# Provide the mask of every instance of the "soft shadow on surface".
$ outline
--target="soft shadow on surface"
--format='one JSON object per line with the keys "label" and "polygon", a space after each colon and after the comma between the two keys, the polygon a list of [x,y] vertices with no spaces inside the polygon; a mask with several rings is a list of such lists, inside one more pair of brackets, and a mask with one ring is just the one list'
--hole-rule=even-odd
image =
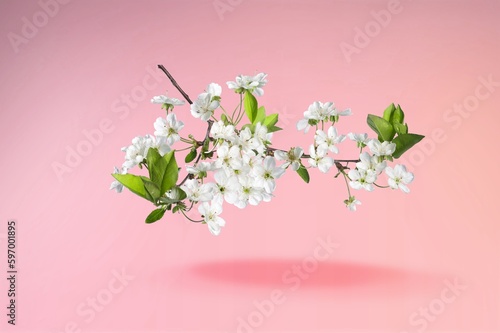
{"label": "soft shadow on surface", "polygon": [[[188,267],[188,274],[194,277],[210,280],[214,282],[258,286],[276,286],[286,284],[294,284],[299,280],[303,287],[323,289],[330,289],[366,286],[371,287],[386,287],[392,289],[406,289],[417,284],[421,290],[427,287],[431,288],[442,283],[443,277],[428,275],[428,274],[401,269],[360,263],[340,262],[320,262],[317,267],[307,266],[310,273],[305,270],[301,260],[283,259],[248,259],[246,260],[237,260],[219,261],[197,264]],[[300,274],[296,269],[294,272],[294,267],[300,267]]]}

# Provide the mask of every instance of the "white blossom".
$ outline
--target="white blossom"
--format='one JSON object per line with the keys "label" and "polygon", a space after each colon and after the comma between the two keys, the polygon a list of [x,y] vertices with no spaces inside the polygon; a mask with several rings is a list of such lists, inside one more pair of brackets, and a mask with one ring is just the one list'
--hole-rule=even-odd
{"label": "white blossom", "polygon": [[316,145],[321,149],[330,151],[336,154],[339,152],[337,145],[345,140],[345,135],[338,135],[337,131],[335,127],[331,126],[326,133],[322,130],[316,130],[315,141]]}
{"label": "white blossom", "polygon": [[396,144],[388,141],[385,141],[381,143],[378,139],[371,139],[367,144],[373,154],[377,156],[391,156],[394,152],[396,148]]}
{"label": "white blossom", "polygon": [[184,127],[184,123],[182,121],[178,121],[174,113],[169,113],[165,119],[160,117],[155,120],[154,126],[155,130],[154,134],[161,140],[164,140],[165,143],[170,146],[176,142],[180,140],[180,135],[177,133]]}
{"label": "white blossom", "polygon": [[202,201],[201,202],[209,201],[213,199],[212,187],[207,184],[201,184],[198,180],[194,179],[189,179],[181,186],[180,186],[182,190],[186,193],[188,199],[194,202]]}
{"label": "white blossom", "polygon": [[219,216],[222,212],[222,202],[215,199],[210,202],[204,202],[199,205],[198,210],[200,214],[201,214],[211,233],[216,236],[220,234],[222,226],[225,226],[225,221]]}
{"label": "white blossom", "polygon": [[311,126],[309,119],[305,118],[302,119],[298,121],[296,126],[298,131],[304,131],[304,133],[308,133],[309,130]]}
{"label": "white blossom", "polygon": [[385,172],[389,178],[388,181],[389,186],[393,189],[401,189],[405,193],[409,193],[410,191],[407,185],[413,181],[414,177],[413,173],[407,171],[405,165],[397,165],[393,168],[389,167],[385,168]]}
{"label": "white blossom", "polygon": [[253,146],[255,146],[255,142],[252,142],[253,135],[249,127],[244,127],[237,136],[235,136],[233,141],[233,145],[237,147],[240,151],[247,152],[253,149]]}
{"label": "white blossom", "polygon": [[254,76],[250,76],[240,75],[236,77],[235,81],[228,81],[227,84],[228,88],[233,90],[237,93],[242,93],[247,90],[257,96],[261,96],[265,93],[262,88],[266,85],[267,81],[267,74],[264,73],[260,73]]}
{"label": "white blossom", "polygon": [[346,109],[342,111],[339,111],[335,108],[334,107],[332,114],[332,115],[337,116],[348,116],[352,115],[352,112],[350,108]]}
{"label": "white blossom", "polygon": [[[121,193],[123,189],[123,185],[117,180],[115,180],[111,183],[110,188],[110,190],[114,190],[118,193]],[[121,168],[114,167],[114,171],[113,174],[127,174],[128,169],[123,167]]]}
{"label": "white blossom", "polygon": [[352,188],[357,189],[364,189],[368,191],[373,191],[374,189],[373,183],[376,181],[376,175],[374,172],[361,169],[351,169],[348,174],[350,181],[349,183]]}
{"label": "white blossom", "polygon": [[321,149],[320,147],[316,148],[313,144],[311,144],[309,150],[309,155],[311,156],[308,160],[309,164],[313,167],[317,167],[321,172],[326,173],[327,173],[334,163],[334,160],[330,157],[327,156],[327,150],[325,149]]}
{"label": "white blossom", "polygon": [[213,99],[220,99],[222,91],[222,87],[216,83],[210,83],[207,87],[206,92],[210,94],[211,95]]}
{"label": "white blossom", "polygon": [[236,176],[232,175],[228,175],[224,170],[219,170],[214,173],[215,185],[213,189],[214,196],[219,197],[232,205],[235,202],[238,196],[238,192],[240,188],[239,182]]}
{"label": "white blossom", "polygon": [[349,139],[356,142],[357,143],[357,147],[360,148],[365,147],[368,142],[369,141],[367,133],[358,133],[360,134],[353,133],[349,133],[348,135]]}
{"label": "white blossom", "polygon": [[314,101],[308,108],[304,113],[304,118],[300,120],[297,124],[297,129],[300,131],[304,130],[304,134],[308,132],[312,124],[317,123],[320,121],[328,121],[330,116],[333,115],[334,109],[334,104],[331,102],[323,103],[318,101]]}
{"label": "white blossom", "polygon": [[216,109],[220,106],[220,97],[222,89],[217,83],[212,83],[208,85],[206,91],[208,92],[201,93],[191,106],[191,113],[195,118],[199,118],[204,121],[208,121],[213,114]]}
{"label": "white blossom", "polygon": [[298,170],[301,164],[301,157],[303,154],[303,149],[299,147],[295,147],[290,149],[290,151],[286,152],[280,150],[276,150],[273,155],[277,158],[276,159],[281,161],[285,161],[285,163],[281,167],[286,168],[291,165],[292,170],[296,171],[297,170]]}
{"label": "white blossom", "polygon": [[209,162],[201,161],[195,165],[186,167],[186,171],[196,177],[203,178],[207,176],[207,172],[213,170],[213,164]]}
{"label": "white blossom", "polygon": [[151,135],[147,135],[143,137],[138,136],[134,138],[131,145],[126,147],[123,147],[122,150],[125,154],[125,161],[122,167],[128,169],[130,169],[144,161],[147,155],[149,148],[157,148],[159,152],[162,156],[170,151],[170,147],[166,143],[162,142]]}
{"label": "white blossom", "polygon": [[181,100],[174,98],[169,97],[165,95],[158,95],[160,96],[155,96],[151,99],[151,103],[156,104],[162,104],[162,107],[166,107],[164,108],[168,110],[174,108],[174,106],[180,106],[185,104],[185,102]]}
{"label": "white blossom", "polygon": [[251,149],[256,151],[260,154],[263,154],[266,149],[266,143],[270,141],[272,137],[272,133],[268,133],[267,127],[259,122],[259,123],[256,124],[255,130],[253,135],[248,142]]}
{"label": "white blossom", "polygon": [[238,177],[245,177],[253,173],[254,169],[257,165],[261,165],[262,161],[262,157],[255,154],[255,152],[250,150],[242,154],[241,161],[241,166],[236,169],[226,169],[226,172],[229,172],[230,175],[234,175]]}
{"label": "white blossom", "polygon": [[371,171],[378,175],[379,174],[385,169],[387,165],[386,161],[384,161],[380,162],[380,158],[377,156],[371,156],[368,152],[364,152],[360,154],[360,162],[356,163],[356,167],[361,170],[361,169],[367,171]]}
{"label": "white blossom", "polygon": [[360,205],[361,205],[361,201],[357,200],[354,196],[351,196],[350,198],[344,201],[344,204],[345,202],[347,208],[351,211],[356,211],[357,207],[355,206]]}
{"label": "white blossom", "polygon": [[233,125],[224,125],[224,121],[217,121],[212,124],[211,130],[210,132],[212,136],[216,139],[223,139],[229,141],[234,141],[236,133],[235,134],[235,129]]}
{"label": "white blossom", "polygon": [[257,205],[263,200],[263,196],[264,188],[256,185],[254,181],[251,177],[243,176],[238,178],[239,183],[241,185],[238,192],[238,197],[234,204],[237,208],[245,208],[248,204],[253,205]]}
{"label": "white blossom", "polygon": [[240,169],[242,166],[242,160],[239,147],[237,146],[231,146],[225,141],[217,150],[217,159],[214,164],[216,169],[222,169],[220,168],[229,169]]}
{"label": "white blossom", "polygon": [[256,179],[256,183],[260,186],[264,188],[266,192],[270,194],[274,192],[276,185],[275,179],[279,178],[285,173],[285,169],[276,166],[276,162],[275,158],[271,156],[266,156],[263,161],[262,164],[255,166],[254,171]]}

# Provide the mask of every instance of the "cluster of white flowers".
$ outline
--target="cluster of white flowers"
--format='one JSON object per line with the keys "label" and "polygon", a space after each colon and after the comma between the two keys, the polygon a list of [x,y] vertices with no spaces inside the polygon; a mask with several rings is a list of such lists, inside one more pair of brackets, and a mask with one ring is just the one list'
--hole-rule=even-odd
{"label": "cluster of white flowers", "polygon": [[348,116],[352,114],[351,110],[347,109],[342,111],[337,110],[333,102],[321,103],[323,102],[316,101],[309,106],[308,110],[304,112],[304,118],[300,120],[297,124],[297,129],[306,133],[308,132],[311,126],[315,126],[320,122],[338,121],[338,116]]}
{"label": "cluster of white flowers", "polygon": [[[389,187],[393,189],[400,189],[407,194],[410,191],[406,185],[412,182],[414,177],[412,173],[407,171],[405,165],[396,165],[394,169],[388,166],[386,159],[391,157],[396,148],[396,144],[386,141],[381,143],[378,139],[372,139],[366,142],[372,154],[371,156],[368,152],[362,152],[359,157],[360,161],[356,163],[356,168],[349,171],[348,175],[350,180],[350,186],[355,189],[364,189],[368,191],[373,191],[378,177],[384,171],[388,178]],[[352,134],[351,137],[358,142],[359,135]]]}
{"label": "cluster of white flowers", "polygon": [[[238,130],[232,125],[219,121],[211,123],[210,136],[214,141],[212,150],[216,155],[214,159],[186,166],[186,170],[189,175],[180,187],[185,193],[190,202],[197,204],[199,212],[213,234],[218,235],[225,223],[219,216],[222,211],[223,201],[240,208],[270,201],[276,188],[276,180],[284,174],[286,166],[277,166],[275,157],[267,155],[267,148],[271,143],[272,135],[263,124],[257,123],[253,132],[248,127]],[[122,149],[125,153],[125,161],[121,169],[115,168],[115,173],[127,173],[131,168],[144,162],[149,148],[156,147],[162,156],[173,149],[172,146],[181,140],[180,132],[185,125],[171,112],[164,118],[158,118],[154,124],[154,136],[150,135],[134,138],[131,145]],[[222,89],[217,83],[211,83],[191,106],[191,115],[204,121],[208,121],[219,107]],[[262,96],[266,75],[262,73],[253,77],[247,76],[238,76],[235,82],[227,82],[228,87],[241,93],[247,90]],[[151,103],[162,104],[167,111],[173,110],[175,106],[184,104],[184,102],[167,96],[154,96]],[[123,187],[117,180],[111,184],[111,189],[121,192]],[[173,193],[167,193],[166,197],[171,197]]]}
{"label": "cluster of white flowers", "polygon": [[252,76],[239,75],[234,81],[227,81],[228,88],[233,90],[237,93],[241,93],[247,90],[257,96],[263,96],[264,92],[263,88],[267,82],[266,77],[267,79],[267,74],[263,73],[259,73],[258,75]]}
{"label": "cluster of white flowers", "polygon": [[272,198],[276,185],[275,180],[283,175],[285,169],[276,165],[276,161],[274,157],[266,155],[267,147],[271,141],[272,134],[267,132],[267,128],[259,123],[253,134],[248,127],[240,131],[236,131],[233,125],[226,125],[221,121],[213,123],[210,133],[215,142],[212,150],[216,153],[216,157],[211,161],[203,161],[191,166],[187,166],[186,171],[191,175],[191,179],[186,180],[180,187],[186,194],[189,201],[196,203],[202,203],[199,207],[199,211],[208,225],[211,232],[216,235],[220,233],[220,229],[224,224],[224,220],[217,216],[222,212],[222,205],[224,201],[239,208],[244,208],[248,205],[257,205],[262,202],[269,202]]}
{"label": "cluster of white flowers", "polygon": [[[414,177],[412,173],[407,171],[405,165],[396,165],[394,169],[387,165],[387,160],[391,160],[397,144],[387,141],[381,142],[377,139],[368,137],[368,133],[348,133],[347,137],[357,143],[357,147],[361,149],[359,158],[349,162],[356,162],[354,169],[342,166],[337,168],[339,173],[343,174],[350,187],[357,190],[362,189],[373,191],[376,187],[389,187],[393,189],[401,189],[405,194],[409,192],[408,184],[412,182]],[[343,116],[353,115],[350,109],[338,111],[333,102],[323,103],[318,101],[311,104],[304,114],[304,118],[298,121],[296,129],[307,134],[311,127],[315,127],[314,144],[310,144],[308,161],[310,168],[317,168],[326,174],[335,163],[335,159],[329,156],[329,153],[338,154],[340,149],[336,146],[346,140],[346,135],[339,135],[334,125]],[[298,147],[289,153],[277,152],[276,156],[292,165],[292,169],[296,170],[300,167],[303,150]],[[351,195],[349,189],[349,198],[344,201],[349,210],[354,211],[361,203],[356,197]],[[388,186],[381,186],[376,183],[378,176],[384,172],[388,177]],[[331,125],[326,132],[322,129],[331,122]],[[363,150],[367,145],[370,150],[371,154]]]}
{"label": "cluster of white flowers", "polygon": [[[357,190],[362,189],[373,191],[375,186],[400,189],[404,192],[409,192],[407,185],[413,180],[413,176],[402,164],[391,168],[387,164],[396,148],[395,143],[370,139],[367,133],[340,135],[334,125],[344,116],[348,116],[352,114],[350,109],[339,111],[332,102],[323,103],[318,101],[312,103],[304,113],[304,118],[297,123],[297,130],[307,133],[311,128],[315,128],[313,143],[309,146],[308,154],[304,154],[304,149],[300,147],[293,147],[288,150],[271,148],[272,134],[268,126],[261,122],[238,128],[239,116],[233,117],[228,122],[228,115],[220,105],[222,90],[221,86],[211,82],[190,106],[192,116],[208,123],[207,135],[203,141],[196,141],[190,135],[188,139],[180,136],[185,124],[173,113],[174,107],[184,105],[184,101],[162,95],[153,97],[151,103],[161,104],[167,113],[165,118],[159,116],[154,123],[154,135],[133,138],[132,144],[121,149],[125,154],[125,161],[121,168],[115,168],[115,174],[126,174],[133,168],[145,164],[149,148],[156,148],[162,157],[173,150],[178,151],[190,149],[195,152],[203,144],[203,150],[194,164],[186,166],[182,172],[187,175],[179,184],[163,195],[172,200],[180,197],[179,192],[184,192],[184,198],[190,203],[181,207],[180,212],[190,219],[186,214],[196,204],[203,220],[198,221],[207,224],[211,234],[218,235],[226,222],[220,217],[224,201],[239,208],[271,201],[276,187],[276,180],[282,176],[287,169],[307,174],[307,182],[309,177],[307,169],[316,167],[325,174],[334,167],[345,179],[350,197],[344,201],[348,209],[354,211],[361,202],[351,195],[349,187]],[[263,96],[267,74],[261,73],[254,76],[238,76],[234,81],[227,81],[228,88],[242,95],[247,92],[257,96]],[[360,152],[359,158],[352,160],[337,160],[330,156],[339,154],[339,146],[347,137],[356,142]],[[388,178],[388,186],[381,186],[375,182],[384,171]],[[121,192],[124,186],[117,180],[111,184],[111,189]],[[223,111],[224,117],[216,118],[216,112],[219,108]],[[172,147],[180,142],[189,145],[178,149]],[[351,169],[347,166],[349,162],[355,162],[355,167]],[[371,153],[362,150],[367,146]],[[308,166],[303,165],[303,160],[308,162]]]}

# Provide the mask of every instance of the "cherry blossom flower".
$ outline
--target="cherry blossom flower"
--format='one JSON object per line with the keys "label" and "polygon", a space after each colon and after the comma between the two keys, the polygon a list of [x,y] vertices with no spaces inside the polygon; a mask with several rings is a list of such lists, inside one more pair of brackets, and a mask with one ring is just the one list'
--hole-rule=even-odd
{"label": "cherry blossom flower", "polygon": [[345,135],[338,135],[337,131],[335,127],[331,126],[327,131],[327,133],[321,130],[317,130],[315,137],[315,142],[319,149],[328,150],[336,154],[339,152],[337,145],[345,140]]}
{"label": "cherry blossom flower", "polygon": [[385,141],[381,143],[378,139],[371,139],[367,144],[373,154],[377,156],[391,156],[394,152],[396,148],[396,144],[391,142]]}
{"label": "cherry blossom flower", "polygon": [[168,145],[171,146],[176,142],[180,140],[180,135],[177,133],[184,127],[184,123],[182,121],[178,121],[174,113],[169,113],[165,119],[160,117],[155,121],[154,126],[155,130],[154,134]]}
{"label": "cherry blossom flower", "polygon": [[401,189],[405,193],[409,193],[410,191],[407,185],[413,181],[414,177],[413,173],[407,171],[405,166],[397,164],[394,168],[388,167],[385,168],[385,172],[389,178],[388,181],[389,186],[393,189]]}
{"label": "cherry blossom flower", "polygon": [[235,81],[228,81],[227,84],[228,88],[233,90],[237,93],[243,93],[247,90],[257,96],[261,96],[265,93],[262,88],[266,85],[267,81],[267,74],[263,73],[260,73],[254,76],[250,76],[240,75],[236,77]]}
{"label": "cherry blossom flower", "polygon": [[309,155],[311,156],[308,160],[309,164],[313,167],[317,167],[321,172],[326,173],[327,173],[334,163],[334,160],[330,157],[327,156],[327,151],[326,149],[322,149],[319,147],[316,148],[313,144],[311,144],[309,150]]}
{"label": "cherry blossom flower", "polygon": [[209,230],[213,235],[217,236],[221,233],[221,228],[225,226],[225,220],[218,216],[223,212],[222,203],[218,200],[213,200],[210,202],[204,202],[199,205],[198,210],[202,216],[205,222],[208,226]]}

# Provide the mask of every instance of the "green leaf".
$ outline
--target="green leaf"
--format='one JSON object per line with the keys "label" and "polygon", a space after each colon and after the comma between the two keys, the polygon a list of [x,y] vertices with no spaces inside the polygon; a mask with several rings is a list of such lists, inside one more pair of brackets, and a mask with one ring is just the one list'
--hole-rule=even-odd
{"label": "green leaf", "polygon": [[393,112],[391,120],[392,124],[399,123],[399,124],[403,124],[404,122],[404,113],[399,104],[394,112]]}
{"label": "green leaf", "polygon": [[302,179],[307,183],[309,183],[310,179],[310,177],[308,171],[305,167],[301,165],[297,171],[297,172]]}
{"label": "green leaf", "polygon": [[165,170],[168,162],[163,159],[162,158],[157,148],[149,148],[146,158],[147,163],[148,167],[149,175],[150,180],[157,184],[160,184]]}
{"label": "green leaf", "polygon": [[395,130],[398,135],[405,134],[407,134],[408,130],[408,128],[407,124],[404,125],[400,123],[393,123],[393,126]]}
{"label": "green leaf", "polygon": [[166,210],[163,208],[160,208],[153,210],[147,217],[145,221],[147,223],[153,223],[161,219],[164,215]]}
{"label": "green leaf", "polygon": [[395,158],[399,158],[400,157],[408,150],[423,139],[424,137],[423,135],[413,134],[399,134],[392,142],[396,144],[396,149],[392,156]]}
{"label": "green leaf", "polygon": [[396,108],[393,102],[392,104],[387,107],[384,111],[383,116],[384,119],[390,122],[392,117],[392,115],[394,111]]}
{"label": "green leaf", "polygon": [[151,181],[157,185],[162,195],[168,190],[175,185],[178,178],[178,169],[173,150],[162,157],[156,148],[150,148],[148,151],[147,158],[146,158],[148,165],[149,173]]}
{"label": "green leaf", "polygon": [[154,201],[146,190],[144,183],[141,177],[131,174],[113,174],[113,177],[128,189],[135,194],[147,200]]}
{"label": "green leaf", "polygon": [[197,156],[197,151],[194,147],[186,156],[185,158],[185,162],[188,163],[192,162]]}
{"label": "green leaf", "polygon": [[272,127],[268,127],[268,133],[270,133],[282,130],[282,128],[275,126],[270,126]]}
{"label": "green leaf", "polygon": [[161,184],[160,189],[162,194],[165,193],[174,186],[175,186],[178,179],[179,171],[177,163],[175,158],[174,151],[172,151],[164,156],[163,158],[168,161],[168,164],[164,174],[162,183]]}
{"label": "green leaf", "polygon": [[268,127],[268,129],[274,126],[278,121],[278,114],[273,114],[266,116],[266,117],[263,123],[263,124]]}
{"label": "green leaf", "polygon": [[141,178],[143,182],[147,193],[151,199],[152,202],[156,203],[158,199],[162,196],[159,186],[146,177],[142,176],[141,177]]}
{"label": "green leaf", "polygon": [[257,116],[258,106],[258,104],[256,99],[248,90],[245,92],[244,101],[244,106],[246,114],[250,121],[250,123],[253,123]]}
{"label": "green leaf", "polygon": [[162,204],[166,204],[168,210],[171,209],[167,206],[172,204],[179,202],[177,200],[171,199],[165,196],[166,197],[160,197],[158,201],[158,202]]}
{"label": "green leaf", "polygon": [[179,200],[181,200],[181,201],[187,198],[187,195],[185,191],[180,188],[181,187],[175,187],[178,188],[178,189],[180,193]]}
{"label": "green leaf", "polygon": [[255,118],[252,123],[252,124],[263,123],[266,117],[265,113],[265,109],[264,106],[262,106],[257,109],[257,113]]}
{"label": "green leaf", "polygon": [[367,122],[370,128],[375,131],[378,135],[384,141],[390,141],[394,138],[395,132],[393,127],[391,123],[385,119],[377,116],[375,115],[369,114],[367,118]]}
{"label": "green leaf", "polygon": [[169,197],[165,197],[169,203],[175,203],[183,200],[187,198],[187,195],[184,190],[182,190],[179,186],[175,186],[169,190]]}
{"label": "green leaf", "polygon": [[205,153],[209,151],[210,140],[204,140],[204,144],[203,142],[201,153]]}

